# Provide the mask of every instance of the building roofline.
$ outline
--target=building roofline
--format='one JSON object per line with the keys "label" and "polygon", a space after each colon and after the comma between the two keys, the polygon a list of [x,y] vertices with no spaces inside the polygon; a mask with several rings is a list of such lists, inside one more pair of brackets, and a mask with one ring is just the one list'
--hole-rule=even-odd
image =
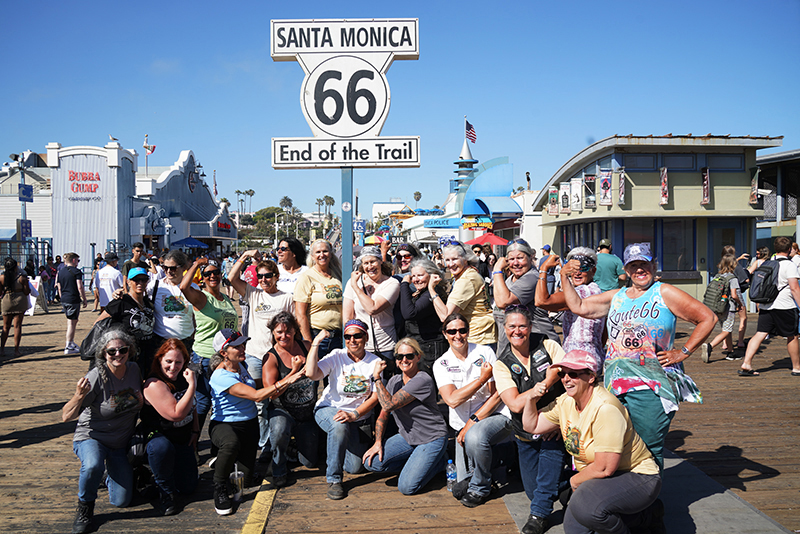
{"label": "building roofline", "polygon": [[794,160],[800,160],[800,149],[795,149],[789,151],[779,152],[758,156],[756,160],[757,164],[761,165],[762,164],[776,163]]}

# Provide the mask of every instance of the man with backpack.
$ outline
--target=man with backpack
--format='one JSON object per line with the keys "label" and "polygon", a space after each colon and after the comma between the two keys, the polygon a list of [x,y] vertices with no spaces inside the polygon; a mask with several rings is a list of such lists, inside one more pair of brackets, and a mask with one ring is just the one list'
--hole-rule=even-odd
{"label": "man with backpack", "polygon": [[738,372],[739,376],[748,377],[760,376],[752,367],[752,360],[767,335],[784,336],[787,340],[787,348],[792,364],[792,376],[800,376],[800,347],[798,343],[798,310],[796,302],[800,302],[800,286],[797,281],[800,276],[797,266],[788,258],[792,241],[788,237],[780,236],[774,240],[775,260],[766,261],[754,271],[751,278],[750,299],[759,304],[759,314],[756,334],[749,341],[744,359]]}

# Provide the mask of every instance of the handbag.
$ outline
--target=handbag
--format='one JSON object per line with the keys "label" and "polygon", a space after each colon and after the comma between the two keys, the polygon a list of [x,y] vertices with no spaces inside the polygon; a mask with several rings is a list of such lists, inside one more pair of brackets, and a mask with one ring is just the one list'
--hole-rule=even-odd
{"label": "handbag", "polygon": [[112,317],[107,317],[94,324],[91,329],[81,343],[80,348],[80,356],[81,360],[88,361],[94,359],[94,349],[95,344],[104,331],[108,330],[113,322]]}

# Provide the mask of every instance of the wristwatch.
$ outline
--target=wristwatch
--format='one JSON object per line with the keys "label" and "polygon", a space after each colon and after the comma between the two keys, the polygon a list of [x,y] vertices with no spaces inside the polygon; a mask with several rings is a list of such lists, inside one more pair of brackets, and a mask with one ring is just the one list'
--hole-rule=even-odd
{"label": "wristwatch", "polygon": [[691,352],[685,347],[687,346],[683,346],[681,349],[681,352],[686,355],[689,356],[691,355]]}
{"label": "wristwatch", "polygon": [[469,418],[471,420],[476,423],[480,421],[476,414],[472,414]]}

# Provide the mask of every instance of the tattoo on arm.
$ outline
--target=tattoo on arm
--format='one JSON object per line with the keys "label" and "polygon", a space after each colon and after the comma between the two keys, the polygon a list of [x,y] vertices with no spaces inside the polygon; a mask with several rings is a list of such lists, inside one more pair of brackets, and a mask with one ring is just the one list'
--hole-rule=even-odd
{"label": "tattoo on arm", "polygon": [[388,417],[388,412],[382,409],[376,421],[375,428],[375,435],[376,441],[382,441],[383,436],[385,427]]}
{"label": "tattoo on arm", "polygon": [[411,395],[402,389],[401,389],[392,396],[381,382],[376,382],[376,389],[381,407],[388,412],[391,412],[408,404],[416,398]]}

